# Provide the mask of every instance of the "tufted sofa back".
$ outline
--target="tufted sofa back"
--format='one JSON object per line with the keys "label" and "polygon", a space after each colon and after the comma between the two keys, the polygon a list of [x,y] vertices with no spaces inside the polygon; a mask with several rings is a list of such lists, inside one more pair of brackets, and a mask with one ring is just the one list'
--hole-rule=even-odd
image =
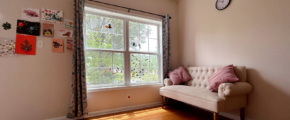
{"label": "tufted sofa back", "polygon": [[[187,70],[189,74],[192,78],[193,79],[185,83],[185,85],[202,88],[209,89],[209,85],[208,81],[209,77],[215,73],[216,72],[224,66],[212,66],[208,67],[188,67]],[[239,78],[239,82],[246,82],[246,70],[245,66],[235,66],[235,73],[238,78]]]}

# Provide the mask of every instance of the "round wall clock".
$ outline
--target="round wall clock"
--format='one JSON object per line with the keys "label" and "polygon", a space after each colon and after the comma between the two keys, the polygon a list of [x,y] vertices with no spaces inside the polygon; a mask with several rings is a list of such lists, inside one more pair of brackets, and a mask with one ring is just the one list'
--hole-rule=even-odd
{"label": "round wall clock", "polygon": [[223,10],[227,8],[231,2],[231,0],[217,0],[216,5],[216,9],[221,10]]}

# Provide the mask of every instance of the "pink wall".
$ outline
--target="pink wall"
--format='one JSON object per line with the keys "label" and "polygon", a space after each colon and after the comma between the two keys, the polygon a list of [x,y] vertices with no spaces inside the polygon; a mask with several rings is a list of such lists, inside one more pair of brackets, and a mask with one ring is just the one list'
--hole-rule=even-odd
{"label": "pink wall", "polygon": [[[0,59],[0,110],[0,120],[40,120],[65,116],[68,110],[70,99],[71,69],[71,52],[67,51],[64,53],[51,53],[51,39],[42,37],[38,37],[35,39],[44,41],[44,47],[36,49],[36,56],[30,56],[20,55],[17,57],[8,57]],[[149,87],[112,91],[88,93],[88,98],[89,112],[97,111],[116,108],[144,104],[160,102],[159,87]],[[16,19],[22,18],[20,16],[21,7],[30,7],[40,9],[43,7],[64,11],[64,19],[73,19],[73,0],[0,0],[0,22],[1,24],[7,21],[12,23],[12,30],[6,31],[0,28],[0,37],[15,38],[16,34]],[[172,0],[101,0],[110,3],[134,8],[163,15],[170,14],[173,18],[170,22],[171,27],[172,51],[172,67],[177,67],[179,64],[177,22],[177,2]],[[61,24],[55,24],[55,29],[67,29]],[[132,99],[128,101],[125,97],[128,93],[132,95]],[[123,9],[119,10],[128,11]]]}
{"label": "pink wall", "polygon": [[[65,116],[68,109],[70,97],[71,69],[71,52],[65,50],[65,53],[53,53],[51,49],[51,38],[40,37],[36,37],[36,40],[40,40],[44,42],[44,48],[36,48],[36,56],[18,55],[18,57],[1,57],[0,60],[0,113],[0,120],[41,120],[54,117]],[[73,4],[72,0],[49,0],[51,1],[43,0],[0,0],[0,23],[9,22],[12,24],[12,29],[6,31],[1,28],[0,31],[0,36],[7,38],[16,38],[16,20],[21,18],[21,11],[22,7],[30,7],[40,9],[43,7],[58,10],[62,10],[66,19],[73,19],[73,14],[72,12],[73,8],[72,4]],[[70,29],[61,24],[55,24],[55,29]],[[54,38],[61,38],[57,36]]]}
{"label": "pink wall", "polygon": [[[246,66],[248,69],[248,81],[253,85],[254,90],[249,96],[248,100],[249,104],[246,110],[246,117],[253,120],[290,120],[290,82],[289,78],[290,64],[289,65],[290,55],[289,53],[290,49],[290,15],[289,0],[281,0],[277,1],[265,0],[232,0],[231,6],[222,11],[215,10],[215,0],[180,0],[178,5],[179,27],[180,52],[181,62],[186,66],[196,66],[225,65],[230,64]],[[237,117],[237,111],[225,113],[225,115]]]}

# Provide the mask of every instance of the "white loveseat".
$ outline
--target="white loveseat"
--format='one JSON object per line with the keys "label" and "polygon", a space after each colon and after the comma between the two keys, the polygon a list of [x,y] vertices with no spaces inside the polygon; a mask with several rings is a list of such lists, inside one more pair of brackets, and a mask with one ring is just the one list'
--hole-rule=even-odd
{"label": "white loveseat", "polygon": [[240,113],[241,120],[244,120],[245,108],[247,104],[247,96],[252,90],[252,86],[246,82],[247,78],[246,73],[246,68],[243,66],[235,66],[235,75],[239,78],[239,82],[233,83],[224,83],[220,85],[217,93],[209,91],[209,85],[208,80],[211,75],[216,72],[224,66],[212,66],[210,67],[188,67],[187,70],[189,74],[193,79],[185,83],[185,85],[172,85],[172,81],[168,78],[164,80],[165,87],[160,88],[162,106],[163,108],[163,97],[167,97],[186,103],[208,110],[214,112],[214,120],[218,120],[218,113],[232,110],[236,109],[240,109]]}

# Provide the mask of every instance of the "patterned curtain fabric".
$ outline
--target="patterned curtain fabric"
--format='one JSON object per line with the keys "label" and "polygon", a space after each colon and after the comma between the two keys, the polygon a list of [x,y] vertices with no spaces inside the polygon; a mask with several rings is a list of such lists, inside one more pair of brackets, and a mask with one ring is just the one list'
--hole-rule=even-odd
{"label": "patterned curtain fabric", "polygon": [[72,64],[72,75],[71,94],[69,110],[67,116],[67,118],[81,118],[79,117],[87,118],[88,116],[87,103],[87,98],[86,79],[85,62],[83,38],[83,15],[85,0],[74,0],[74,21],[75,25],[74,30],[74,41],[73,45]]}
{"label": "patterned curtain fabric", "polygon": [[171,70],[170,66],[171,62],[171,58],[170,41],[170,34],[169,19],[169,15],[165,15],[165,18],[163,20],[162,31],[163,37],[161,38],[163,38],[162,42],[163,46],[163,74],[164,78],[168,77],[167,73]]}
{"label": "patterned curtain fabric", "polygon": [[[171,70],[170,66],[171,60],[170,42],[170,34],[169,19],[169,15],[167,14],[163,20],[162,27],[162,33],[163,37],[162,35],[163,41],[162,39],[163,51],[163,76],[164,78],[168,78],[168,77],[167,73]],[[163,97],[163,103],[166,104],[167,104],[170,99],[168,98]],[[163,85],[164,87],[164,84]]]}

